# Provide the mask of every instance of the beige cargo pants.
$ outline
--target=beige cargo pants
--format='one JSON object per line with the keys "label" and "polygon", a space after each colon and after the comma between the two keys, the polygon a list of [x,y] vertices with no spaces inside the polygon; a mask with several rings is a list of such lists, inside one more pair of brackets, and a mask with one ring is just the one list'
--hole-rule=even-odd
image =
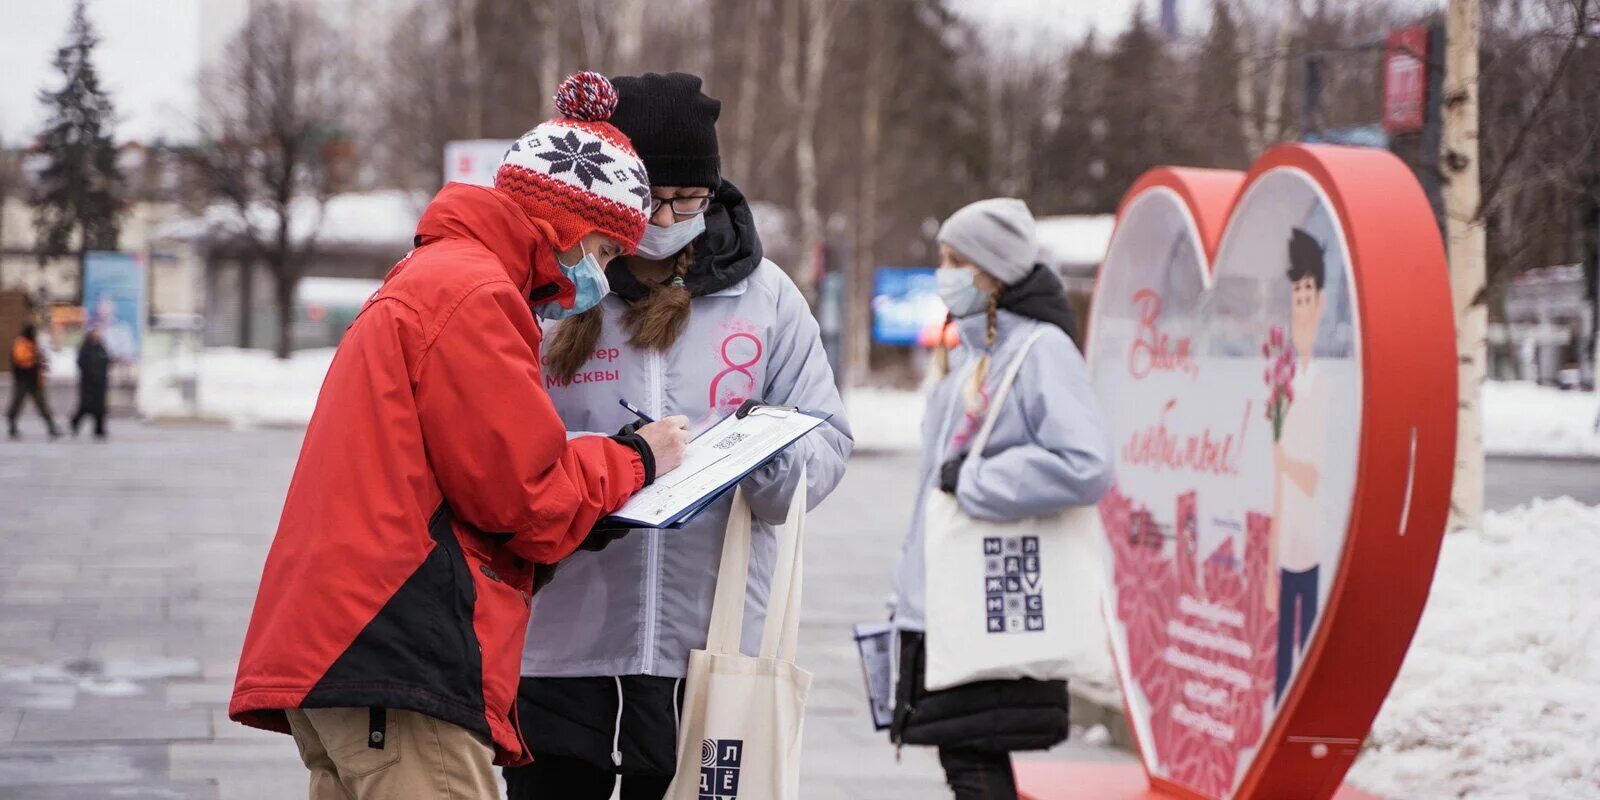
{"label": "beige cargo pants", "polygon": [[305,766],[310,770],[309,800],[498,800],[498,775],[493,765],[494,749],[476,733],[413,711],[355,708],[287,710],[292,732]]}

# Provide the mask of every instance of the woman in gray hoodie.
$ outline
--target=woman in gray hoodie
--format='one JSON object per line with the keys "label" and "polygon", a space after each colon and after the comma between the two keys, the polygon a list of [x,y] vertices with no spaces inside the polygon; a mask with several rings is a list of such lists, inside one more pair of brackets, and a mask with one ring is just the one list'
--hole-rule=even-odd
{"label": "woman in gray hoodie", "polygon": [[[651,224],[635,256],[616,259],[606,273],[612,292],[595,310],[546,327],[544,366],[549,395],[570,431],[614,431],[635,421],[617,402],[624,398],[653,416],[684,415],[700,425],[733,412],[748,399],[830,413],[834,416],[742,482],[753,512],[753,546],[744,627],[744,652],[757,654],[775,554],[775,527],[783,523],[804,462],[808,505],[816,506],[841,480],[853,442],[811,310],[793,282],[763,254],[749,206],[735,185],[721,178],[715,124],[721,104],[700,92],[701,80],[692,74],[650,74],[612,79],[620,99],[610,121],[629,138],[646,165],[651,184]],[[505,771],[509,798],[608,799],[619,781],[623,800],[655,800],[663,796],[676,768],[677,718],[690,649],[704,648],[723,538],[733,497],[730,493],[680,530],[595,531],[584,550],[566,560],[534,597],[518,703],[522,731],[535,763]]]}
{"label": "woman in gray hoodie", "polygon": [[[954,351],[940,350],[942,376],[930,391],[924,418],[920,479],[913,519],[895,576],[894,622],[900,636],[900,674],[891,736],[896,744],[937,745],[948,783],[958,800],[1016,798],[1009,752],[1048,748],[1066,739],[1068,702],[1065,681],[1010,680],[982,681],[930,693],[923,687],[926,580],[923,507],[930,491],[954,494],[966,515],[988,521],[1014,521],[1096,503],[1111,484],[1111,442],[1089,382],[1085,361],[1073,341],[1074,327],[1062,285],[1048,265],[1036,264],[1035,220],[1020,199],[1000,198],[976,202],[957,211],[940,228],[939,292],[959,327],[961,346]],[[968,452],[1003,375],[1028,339],[1041,330],[1042,334],[1024,356],[1014,384],[998,410],[992,434],[981,454]],[[981,635],[974,635],[973,646],[982,647]]]}

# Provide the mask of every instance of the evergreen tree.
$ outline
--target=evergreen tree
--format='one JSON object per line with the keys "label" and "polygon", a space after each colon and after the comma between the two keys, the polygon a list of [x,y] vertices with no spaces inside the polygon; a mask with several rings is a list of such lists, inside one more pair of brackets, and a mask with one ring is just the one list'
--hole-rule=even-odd
{"label": "evergreen tree", "polygon": [[118,220],[123,179],[116,164],[116,149],[111,137],[113,110],[110,98],[102,88],[92,62],[93,51],[99,40],[86,17],[84,0],[77,0],[66,43],[58,49],[53,64],[64,80],[57,91],[41,90],[40,99],[49,109],[49,118],[38,144],[47,164],[40,173],[33,200],[35,206],[36,252],[41,263],[73,253],[73,233],[79,233],[80,274],[79,292],[81,296],[81,253],[86,250],[116,249],[119,235]]}

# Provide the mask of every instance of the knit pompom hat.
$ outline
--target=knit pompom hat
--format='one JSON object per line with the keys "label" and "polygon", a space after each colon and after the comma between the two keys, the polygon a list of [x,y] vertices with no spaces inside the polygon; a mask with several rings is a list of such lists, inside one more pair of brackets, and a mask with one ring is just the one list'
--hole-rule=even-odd
{"label": "knit pompom hat", "polygon": [[556,247],[566,251],[591,232],[598,231],[624,244],[631,253],[647,227],[650,202],[650,182],[643,163],[626,136],[607,121],[617,105],[617,93],[606,77],[594,72],[580,72],[565,79],[554,97],[558,116],[533,128],[513,143],[496,173],[494,186],[509,195],[530,217],[550,223],[556,234]]}

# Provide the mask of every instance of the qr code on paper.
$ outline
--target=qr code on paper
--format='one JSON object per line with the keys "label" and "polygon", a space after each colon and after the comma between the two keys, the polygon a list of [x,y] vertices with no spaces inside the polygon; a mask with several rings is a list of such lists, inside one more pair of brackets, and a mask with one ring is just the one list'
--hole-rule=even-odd
{"label": "qr code on paper", "polygon": [[743,440],[747,438],[747,433],[731,433],[712,444],[713,448],[720,450],[730,450]]}

